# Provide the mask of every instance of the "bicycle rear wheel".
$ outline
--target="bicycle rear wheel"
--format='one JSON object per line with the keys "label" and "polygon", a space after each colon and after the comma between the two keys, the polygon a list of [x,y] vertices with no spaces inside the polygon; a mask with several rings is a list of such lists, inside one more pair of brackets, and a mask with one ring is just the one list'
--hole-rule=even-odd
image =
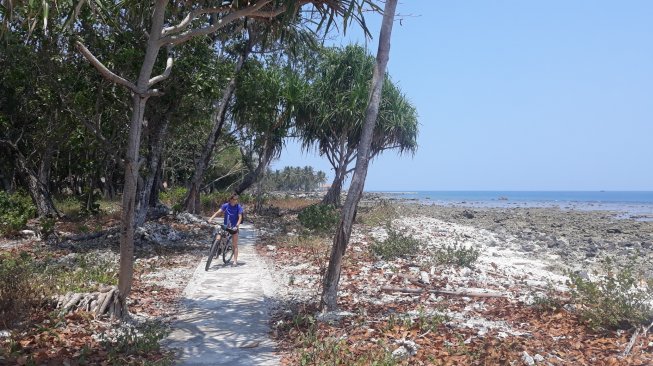
{"label": "bicycle rear wheel", "polygon": [[205,271],[208,271],[210,267],[213,257],[215,256],[218,249],[218,244],[217,234],[214,238],[211,246],[208,253],[208,256],[205,267]]}
{"label": "bicycle rear wheel", "polygon": [[234,253],[232,245],[232,238],[231,236],[227,239],[223,252],[223,263],[228,264],[232,258]]}

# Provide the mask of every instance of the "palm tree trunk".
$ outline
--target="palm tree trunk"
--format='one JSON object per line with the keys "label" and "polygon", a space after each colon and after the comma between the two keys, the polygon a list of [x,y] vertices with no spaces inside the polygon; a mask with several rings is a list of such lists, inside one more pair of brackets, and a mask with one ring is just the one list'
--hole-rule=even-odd
{"label": "palm tree trunk", "polygon": [[374,71],[370,99],[366,112],[362,135],[358,150],[355,170],[333,243],[329,264],[323,282],[323,290],[321,298],[321,305],[329,311],[335,310],[337,306],[337,294],[343,256],[347,247],[351,234],[357,206],[363,191],[369,163],[371,143],[374,129],[378,114],[381,97],[381,92],[390,49],[390,41],[397,0],[387,0],[385,4],[383,19],[380,33],[376,64]]}
{"label": "palm tree trunk", "polygon": [[343,185],[347,169],[347,165],[341,165],[336,169],[334,179],[326,194],[323,199],[321,203],[324,204],[334,205],[339,207],[341,204],[341,199],[342,185]]}

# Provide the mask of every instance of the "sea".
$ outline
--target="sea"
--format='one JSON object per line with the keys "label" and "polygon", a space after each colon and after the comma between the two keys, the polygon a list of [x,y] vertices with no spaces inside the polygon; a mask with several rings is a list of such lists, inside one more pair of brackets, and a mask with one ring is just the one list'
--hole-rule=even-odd
{"label": "sea", "polygon": [[385,191],[383,192],[372,192],[391,200],[416,201],[422,204],[433,204],[447,206],[490,208],[535,207],[555,207],[566,210],[612,211],[617,213],[618,217],[636,219],[646,221],[653,221],[653,191],[400,191]]}

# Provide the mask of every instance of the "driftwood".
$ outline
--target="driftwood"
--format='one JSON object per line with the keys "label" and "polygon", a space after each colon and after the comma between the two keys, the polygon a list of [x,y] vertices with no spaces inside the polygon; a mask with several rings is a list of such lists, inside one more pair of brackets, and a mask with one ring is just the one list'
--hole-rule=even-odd
{"label": "driftwood", "polygon": [[60,238],[62,242],[65,241],[82,241],[95,239],[103,236],[109,234],[113,234],[118,233],[119,229],[120,228],[114,227],[96,232],[84,234],[71,235],[67,235]]}
{"label": "driftwood", "polygon": [[641,330],[642,329],[638,327],[633,335],[630,340],[623,353],[622,352],[622,356],[626,356],[629,354],[633,347],[636,342],[636,341],[640,334]]}
{"label": "driftwood", "polygon": [[624,357],[628,355],[631,351],[633,347],[640,335],[646,336],[648,332],[653,326],[653,322],[647,327],[642,326],[637,328],[635,332],[632,336],[623,353],[622,352],[622,357]]}
{"label": "driftwood", "polygon": [[97,317],[107,314],[113,316],[118,313],[115,312],[115,306],[119,306],[118,295],[118,291],[116,286],[101,288],[100,291],[91,293],[68,293],[62,296],[59,296],[57,300],[57,308],[59,308],[62,313],[67,313],[72,311],[81,310],[93,312],[96,318]]}
{"label": "driftwood", "polygon": [[420,287],[424,287],[427,285],[426,284],[413,276],[408,275],[399,273],[398,276],[398,277],[403,278],[407,280],[412,284]]}
{"label": "driftwood", "polygon": [[413,294],[429,293],[433,293],[445,295],[459,296],[474,297],[505,297],[506,295],[501,293],[493,292],[484,292],[465,290],[459,291],[455,291],[441,290],[421,288],[422,289],[415,289],[395,287],[388,286],[381,287],[381,291],[392,292],[397,292]]}

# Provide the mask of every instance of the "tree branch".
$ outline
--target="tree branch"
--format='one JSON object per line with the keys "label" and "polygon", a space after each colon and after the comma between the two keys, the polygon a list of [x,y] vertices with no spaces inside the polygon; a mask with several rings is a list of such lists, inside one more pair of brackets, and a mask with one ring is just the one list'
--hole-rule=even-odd
{"label": "tree branch", "polygon": [[171,47],[168,47],[168,56],[166,64],[166,68],[162,74],[150,79],[148,83],[148,88],[151,87],[157,83],[162,81],[168,78],[171,72],[173,64],[173,55]]}
{"label": "tree branch", "polygon": [[[273,0],[264,0],[258,2],[254,5],[243,9],[231,12],[215,22],[213,25],[206,27],[197,29],[189,30],[178,35],[170,34],[163,37],[159,40],[161,46],[166,45],[176,45],[184,42],[196,36],[207,35],[214,32],[235,20],[242,17],[250,16],[260,10],[266,5],[270,4]],[[188,20],[192,21],[193,19]]]}
{"label": "tree branch", "polygon": [[209,14],[220,13],[231,9],[231,5],[227,6],[197,9],[190,11],[182,21],[176,25],[164,28],[162,32],[162,36],[168,36],[168,35],[180,32],[189,25],[191,21],[195,19],[199,16],[205,14]]}
{"label": "tree branch", "polygon": [[76,40],[75,44],[77,48],[89,62],[93,66],[100,72],[100,74],[108,80],[115,83],[126,87],[135,93],[139,93],[136,85],[129,81],[117,75],[111,71],[98,60],[81,42],[77,41]]}

